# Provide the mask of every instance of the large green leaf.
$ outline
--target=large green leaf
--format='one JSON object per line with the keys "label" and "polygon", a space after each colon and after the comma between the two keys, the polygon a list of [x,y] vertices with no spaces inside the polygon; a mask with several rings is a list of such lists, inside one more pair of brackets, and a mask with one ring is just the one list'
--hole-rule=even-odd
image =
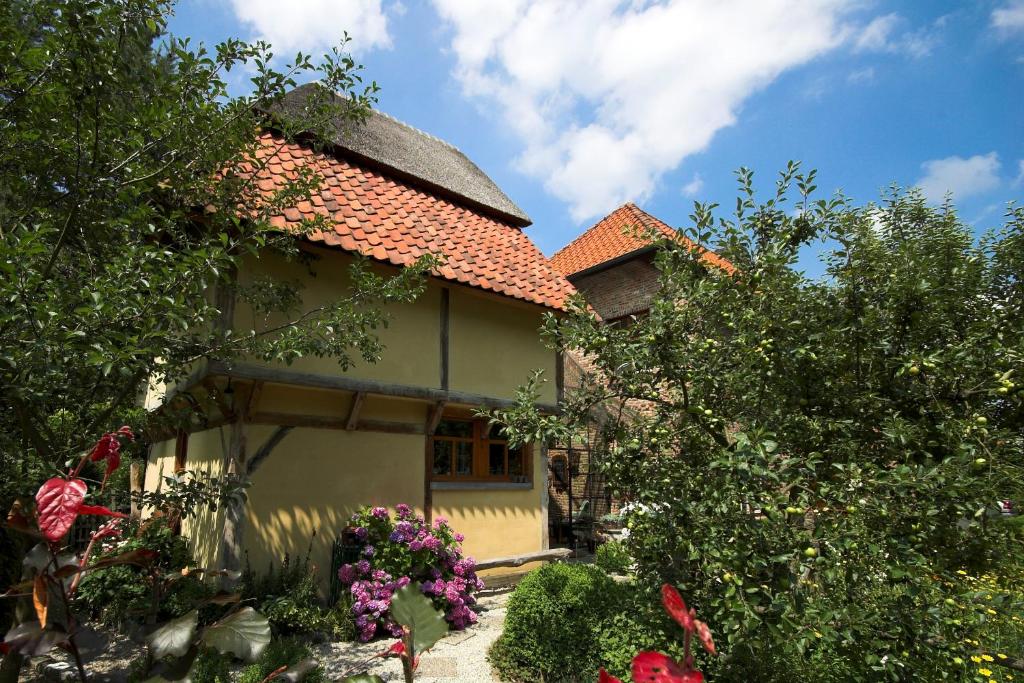
{"label": "large green leaf", "polygon": [[410,629],[413,637],[414,652],[416,656],[428,650],[448,632],[448,625],[444,618],[443,613],[435,608],[430,600],[423,595],[419,584],[410,584],[395,592],[391,605],[391,616],[397,623]]}
{"label": "large green leaf", "polygon": [[159,660],[166,656],[183,657],[192,644],[198,624],[198,610],[193,610],[185,615],[165,624],[148,636],[146,640],[154,660]]}
{"label": "large green leaf", "polygon": [[206,629],[202,639],[204,643],[226,654],[230,653],[246,661],[255,661],[272,639],[269,621],[251,607],[244,607]]}

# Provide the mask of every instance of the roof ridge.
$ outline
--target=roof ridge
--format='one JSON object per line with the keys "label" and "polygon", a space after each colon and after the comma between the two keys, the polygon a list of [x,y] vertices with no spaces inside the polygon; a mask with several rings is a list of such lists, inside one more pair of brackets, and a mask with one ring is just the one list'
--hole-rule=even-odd
{"label": "roof ridge", "polygon": [[551,258],[553,259],[561,253],[565,251],[581,240],[592,231],[617,213],[630,207],[639,208],[632,202],[625,202],[609,213],[594,223],[568,243],[554,253]]}
{"label": "roof ridge", "polygon": [[611,261],[630,253],[651,247],[656,243],[658,235],[699,250],[707,261],[729,270],[732,266],[713,251],[694,242],[684,234],[632,202],[626,202],[602,218],[550,257],[550,261],[563,274],[570,276]]}
{"label": "roof ridge", "polygon": [[[438,137],[397,118],[390,114],[381,110],[370,108],[371,115],[375,114],[382,116],[412,131],[442,144],[460,154],[465,155],[458,147]],[[336,91],[335,94],[341,96]]]}
{"label": "roof ridge", "polygon": [[[453,144],[382,111],[372,107],[361,125],[348,126],[339,118],[333,121],[324,141],[333,145],[336,155],[340,150],[376,167],[385,169],[456,199],[461,204],[482,209],[502,220],[520,228],[531,224],[529,216],[507,196],[486,172]],[[301,114],[314,93],[322,93],[334,102],[347,101],[343,95],[320,81],[311,81],[289,90],[281,100],[268,108],[268,114],[285,118],[295,114]]]}

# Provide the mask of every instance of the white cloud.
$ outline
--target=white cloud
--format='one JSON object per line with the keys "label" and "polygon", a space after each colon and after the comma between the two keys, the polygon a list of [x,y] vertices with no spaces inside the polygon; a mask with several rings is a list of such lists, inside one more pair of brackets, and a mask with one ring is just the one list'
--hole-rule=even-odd
{"label": "white cloud", "polygon": [[695,172],[691,180],[683,186],[682,191],[685,196],[690,197],[694,197],[700,193],[704,186],[704,182],[702,176],[698,173]]}
{"label": "white cloud", "polygon": [[993,10],[991,14],[991,20],[992,26],[1001,31],[1006,32],[1024,31],[1024,0],[1011,0],[1011,1]]}
{"label": "white cloud", "polygon": [[938,33],[946,23],[946,16],[940,17],[930,26],[900,33],[899,29],[907,23],[905,19],[896,13],[893,13],[874,18],[857,34],[853,41],[853,49],[858,52],[884,52],[896,54],[905,54],[914,58],[922,58],[930,55],[939,39]]}
{"label": "white cloud", "polygon": [[255,37],[271,42],[275,54],[287,59],[299,51],[316,56],[340,44],[345,31],[353,38],[346,49],[356,52],[364,52],[376,47],[391,47],[391,41],[387,24],[387,17],[380,0],[291,0],[285,3],[278,0],[231,0],[231,5],[237,18],[252,29]]}
{"label": "white cloud", "polygon": [[848,37],[841,19],[858,0],[762,0],[753,3],[746,0],[505,0],[496,3],[473,0],[433,0],[440,14],[452,27],[451,49],[457,59],[456,75],[466,93],[488,109],[495,109],[525,147],[515,163],[521,170],[544,181],[547,190],[568,203],[574,219],[581,221],[603,213],[628,200],[642,200],[654,190],[661,176],[688,156],[706,147],[719,129],[734,124],[743,101],[785,72],[834,49]]}
{"label": "white cloud", "polygon": [[966,158],[955,156],[927,161],[922,164],[924,175],[916,184],[923,192],[928,199],[934,202],[941,202],[947,192],[953,193],[954,199],[960,200],[972,195],[979,194],[999,187],[1001,183],[999,175],[1002,166],[995,151],[986,154],[973,156]]}

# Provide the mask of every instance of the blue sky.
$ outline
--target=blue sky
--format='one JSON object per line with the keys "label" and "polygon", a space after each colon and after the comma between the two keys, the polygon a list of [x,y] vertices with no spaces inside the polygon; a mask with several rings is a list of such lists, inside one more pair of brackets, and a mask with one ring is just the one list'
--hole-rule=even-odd
{"label": "blue sky", "polygon": [[549,256],[623,201],[633,201],[673,226],[685,224],[694,199],[734,205],[736,167],[751,166],[764,193],[771,191],[776,172],[791,158],[818,169],[821,191],[842,190],[860,204],[875,199],[888,184],[918,185],[937,201],[950,190],[963,218],[981,230],[998,225],[1007,202],[1024,197],[1024,0],[888,2],[867,0],[500,0],[220,0],[180,0],[170,27],[175,34],[212,44],[228,36],[269,39],[284,54],[324,52],[348,29],[354,55],[382,88],[378,108],[457,146],[487,172],[535,221],[527,233]]}

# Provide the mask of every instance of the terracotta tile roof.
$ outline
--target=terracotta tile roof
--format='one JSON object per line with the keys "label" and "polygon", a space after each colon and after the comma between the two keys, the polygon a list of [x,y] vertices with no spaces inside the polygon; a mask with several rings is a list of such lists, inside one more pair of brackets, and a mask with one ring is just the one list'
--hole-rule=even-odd
{"label": "terracotta tile roof", "polygon": [[[555,269],[567,277],[651,245],[652,241],[644,233],[652,230],[669,238],[678,239],[695,248],[699,247],[663,222],[631,203],[627,203],[617,209],[597,223],[551,257],[551,262]],[[729,272],[734,270],[732,264],[711,251],[702,249],[704,260]]]}
{"label": "terracotta tile roof", "polygon": [[[478,167],[459,150],[449,143],[376,110],[371,110],[366,120],[354,126],[343,118],[334,122],[324,134],[330,142],[345,150],[347,159],[371,161],[373,167],[413,177],[431,189],[439,190],[470,206],[478,206],[487,209],[493,215],[514,225],[527,226],[531,222],[528,216]],[[320,83],[314,82],[298,86],[287,93],[279,103],[271,108],[273,114],[301,121],[307,106],[318,101],[319,95],[327,95],[335,105],[345,107],[348,98],[323,89]]]}
{"label": "terracotta tile roof", "polygon": [[272,224],[283,229],[298,228],[301,220],[318,215],[330,217],[334,230],[313,232],[307,239],[396,265],[407,265],[428,252],[444,257],[446,261],[433,272],[434,276],[563,311],[568,298],[576,290],[550,263],[521,229],[368,167],[337,156],[316,151],[306,145],[287,142],[272,132],[262,133],[256,159],[268,160],[256,179],[260,191],[270,194],[296,176],[296,167],[312,163],[324,179],[320,192],[273,217]]}

